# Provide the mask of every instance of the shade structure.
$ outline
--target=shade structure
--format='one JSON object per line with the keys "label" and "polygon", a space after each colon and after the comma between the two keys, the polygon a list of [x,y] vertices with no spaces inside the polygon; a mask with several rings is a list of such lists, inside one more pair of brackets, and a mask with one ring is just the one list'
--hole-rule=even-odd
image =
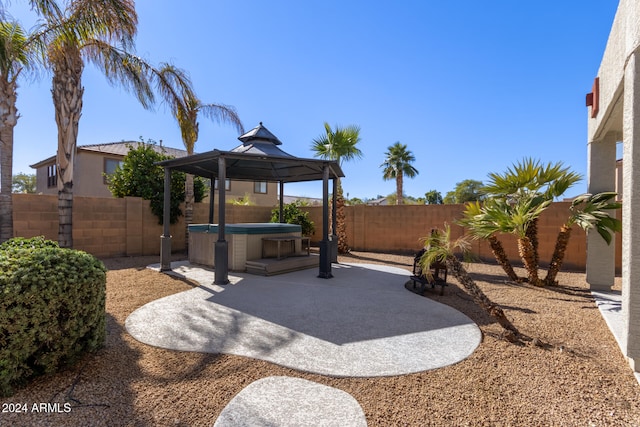
{"label": "shade structure", "polygon": [[[170,195],[170,173],[174,170],[223,182],[227,179],[237,180],[277,182],[281,183],[323,180],[323,238],[320,245],[320,277],[331,278],[331,265],[328,229],[328,180],[332,180],[335,188],[336,180],[345,176],[337,161],[317,159],[301,158],[288,154],[278,147],[282,142],[265,127],[262,123],[238,138],[242,144],[229,151],[215,150],[180,158],[167,160],[157,163],[165,169],[165,200],[164,227],[161,250],[161,263],[163,271],[170,269],[169,199]],[[216,245],[216,284],[228,283],[228,261],[226,257],[225,222],[225,185],[218,185],[219,220],[218,225],[218,241]]]}

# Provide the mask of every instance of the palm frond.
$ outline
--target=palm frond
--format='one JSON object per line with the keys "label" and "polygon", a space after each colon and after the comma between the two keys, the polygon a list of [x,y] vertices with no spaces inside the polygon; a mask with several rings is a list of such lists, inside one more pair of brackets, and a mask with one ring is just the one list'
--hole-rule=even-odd
{"label": "palm frond", "polygon": [[100,68],[109,82],[112,86],[123,87],[128,91],[136,96],[144,108],[151,108],[155,99],[154,94],[149,81],[151,70],[152,69],[143,59],[124,50],[113,46],[105,41],[98,39],[94,39],[88,41],[84,49],[85,58]]}

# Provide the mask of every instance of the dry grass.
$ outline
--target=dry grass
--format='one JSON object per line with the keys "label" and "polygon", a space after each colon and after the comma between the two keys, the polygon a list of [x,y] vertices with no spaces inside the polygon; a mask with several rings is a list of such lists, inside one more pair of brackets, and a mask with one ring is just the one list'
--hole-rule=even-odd
{"label": "dry grass", "polygon": [[[0,414],[0,425],[29,426],[38,425],[65,426],[211,426],[230,399],[251,382],[267,376],[282,375],[304,378],[347,391],[360,403],[370,426],[480,425],[495,426],[640,426],[640,388],[594,303],[581,273],[560,273],[560,287],[541,289],[509,283],[500,269],[493,265],[471,264],[469,270],[485,293],[504,308],[507,315],[522,333],[548,343],[545,347],[514,345],[499,339],[500,328],[478,308],[452,277],[444,296],[427,289],[425,296],[457,308],[478,323],[483,333],[483,342],[469,358],[453,366],[410,375],[368,379],[334,378],[303,373],[258,360],[222,354],[202,354],[163,350],[139,343],[126,333],[123,322],[133,310],[157,298],[189,289],[194,285],[144,268],[147,264],[157,262],[157,257],[111,259],[104,261],[108,268],[107,298],[108,336],[106,346],[96,354],[88,355],[76,366],[64,372],[38,379],[9,398],[1,399],[1,403],[27,403],[30,414]],[[412,257],[363,253],[354,253],[340,260],[353,262],[382,263],[409,269]],[[72,404],[70,413],[32,413],[32,404],[41,402]]]}

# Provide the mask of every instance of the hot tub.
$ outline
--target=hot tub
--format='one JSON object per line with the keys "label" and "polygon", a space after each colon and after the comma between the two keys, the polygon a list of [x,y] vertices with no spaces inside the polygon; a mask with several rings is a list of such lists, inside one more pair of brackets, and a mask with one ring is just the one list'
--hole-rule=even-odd
{"label": "hot tub", "polygon": [[[262,256],[263,238],[292,236],[301,237],[301,226],[296,224],[270,223],[242,223],[238,224],[225,224],[225,239],[228,243],[228,256],[229,270],[242,271],[246,270],[246,261],[260,259]],[[198,264],[215,267],[215,243],[218,238],[218,224],[190,224],[189,228],[189,262]],[[296,252],[302,249],[296,247]]]}

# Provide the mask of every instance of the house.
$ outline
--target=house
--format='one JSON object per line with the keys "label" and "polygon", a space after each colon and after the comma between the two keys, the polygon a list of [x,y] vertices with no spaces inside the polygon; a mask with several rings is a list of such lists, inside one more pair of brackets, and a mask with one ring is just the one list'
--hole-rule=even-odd
{"label": "house", "polygon": [[[107,186],[107,175],[114,172],[131,147],[136,147],[144,142],[136,141],[123,141],[100,144],[95,144],[78,146],[77,149],[73,191],[75,196],[98,197],[113,197]],[[254,204],[262,206],[274,206],[278,205],[277,183],[267,182],[241,181],[228,181],[226,182],[227,200],[239,199],[248,197]],[[56,159],[55,155],[29,166],[36,170],[36,192],[40,194],[57,194],[57,173],[55,165]],[[152,147],[157,151],[172,157],[179,158],[187,155],[186,150],[179,149],[153,144]]]}
{"label": "house", "polygon": [[389,201],[388,201],[387,197],[382,197],[380,198],[366,201],[366,204],[372,206],[384,206],[389,205]]}
{"label": "house", "polygon": [[[640,374],[640,226],[640,126],[640,8],[637,0],[620,0],[601,63],[590,93],[586,95],[588,135],[587,145],[588,159],[588,192],[595,193],[618,190],[622,198],[622,283],[620,313],[622,332],[619,343],[623,353],[636,373]],[[615,244],[607,245],[595,230],[588,233],[586,279],[592,291],[611,293],[615,275]],[[623,154],[621,163],[617,158],[617,145],[621,140],[623,145]]]}

